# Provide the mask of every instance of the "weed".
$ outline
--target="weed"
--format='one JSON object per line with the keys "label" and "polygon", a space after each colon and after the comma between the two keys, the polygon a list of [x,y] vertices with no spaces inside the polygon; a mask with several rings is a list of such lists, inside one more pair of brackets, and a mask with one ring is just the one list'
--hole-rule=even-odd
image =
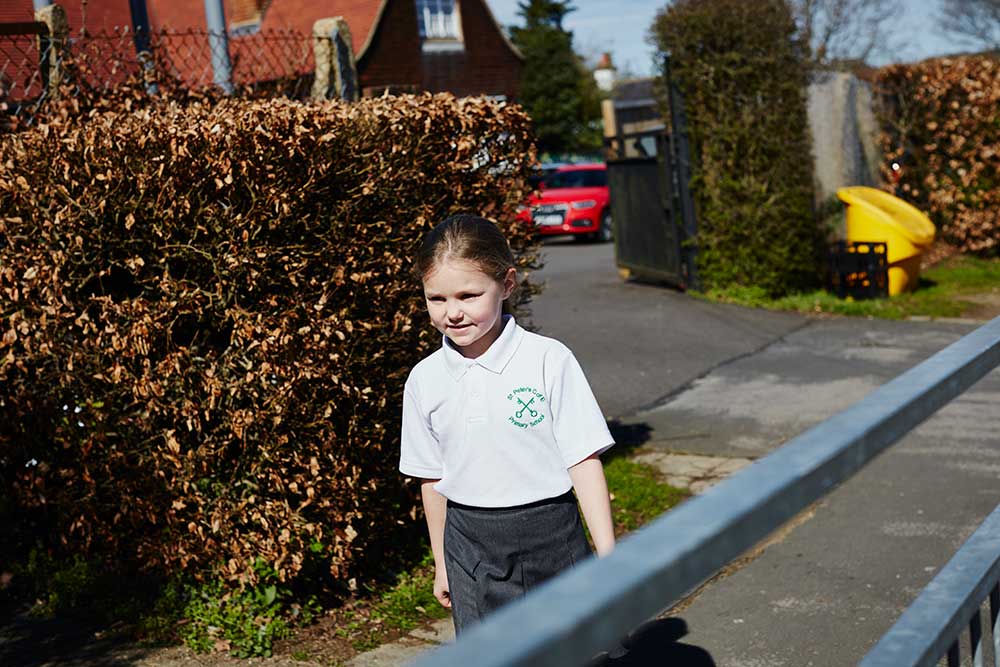
{"label": "weed", "polygon": [[221,581],[215,580],[189,589],[187,602],[182,614],[189,622],[182,628],[181,635],[187,645],[197,652],[204,652],[214,649],[227,649],[234,655],[242,658],[272,655],[273,641],[290,636],[292,623],[307,623],[314,619],[320,609],[315,599],[308,600],[305,605],[293,604],[291,591],[278,580],[277,573],[262,559],[258,559],[254,567],[261,581],[256,586],[239,591],[229,590]]}
{"label": "weed", "polygon": [[658,472],[650,466],[630,461],[624,458],[614,458],[605,465],[605,474],[610,492],[613,496],[612,511],[616,534],[621,534],[635,529],[655,518],[689,496],[688,492],[663,483]]}

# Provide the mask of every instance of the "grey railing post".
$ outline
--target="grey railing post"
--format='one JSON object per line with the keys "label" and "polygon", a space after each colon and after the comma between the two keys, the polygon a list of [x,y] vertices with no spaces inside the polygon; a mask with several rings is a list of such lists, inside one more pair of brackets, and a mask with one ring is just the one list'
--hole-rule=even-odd
{"label": "grey railing post", "polygon": [[232,77],[232,69],[228,41],[228,36],[222,0],[204,0],[208,37],[215,84],[221,88],[226,94],[232,94],[233,90]]}
{"label": "grey railing post", "polygon": [[693,174],[689,134],[683,96],[679,88],[672,78],[670,56],[663,59],[663,76],[666,85],[671,126],[670,137],[671,152],[675,167],[676,183],[675,195],[681,214],[681,220],[684,237],[681,246],[683,262],[688,274],[689,287],[700,290],[701,285],[697,267],[697,227],[696,212],[690,186]]}
{"label": "grey railing post", "polygon": [[150,32],[150,24],[146,0],[129,0],[137,59],[143,69],[143,75],[146,82],[145,86],[147,94],[154,95],[157,91],[157,85],[153,79],[154,71],[154,66],[151,49]]}
{"label": "grey railing post", "polygon": [[859,663],[859,667],[932,667],[938,664],[941,657],[958,650],[959,640],[965,628],[969,629],[970,647],[974,665],[980,666],[984,663],[980,608],[984,600],[989,599],[991,603],[991,622],[995,652],[997,639],[996,624],[998,581],[1000,577],[1000,505],[985,520],[889,630]]}

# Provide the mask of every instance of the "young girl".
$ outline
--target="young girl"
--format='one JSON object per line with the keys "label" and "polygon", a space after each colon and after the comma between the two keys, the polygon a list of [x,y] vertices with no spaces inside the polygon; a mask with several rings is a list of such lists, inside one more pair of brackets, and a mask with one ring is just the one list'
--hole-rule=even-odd
{"label": "young girl", "polygon": [[515,263],[505,238],[493,223],[476,216],[460,215],[447,218],[427,235],[414,266],[422,285],[431,322],[443,335],[442,347],[413,367],[404,389],[400,472],[422,480],[421,491],[435,564],[434,594],[443,606],[452,608],[456,633],[590,554],[577,507],[578,499],[599,556],[609,553],[614,545],[609,496],[599,455],[614,444],[603,415],[572,352],[558,341],[523,330],[506,311],[517,286]]}

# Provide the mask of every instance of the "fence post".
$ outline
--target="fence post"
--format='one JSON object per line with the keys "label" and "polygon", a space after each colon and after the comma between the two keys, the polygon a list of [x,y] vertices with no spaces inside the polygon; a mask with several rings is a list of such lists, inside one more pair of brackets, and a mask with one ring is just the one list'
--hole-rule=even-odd
{"label": "fence post", "polygon": [[696,212],[690,185],[692,178],[692,162],[688,128],[683,96],[679,88],[672,78],[670,56],[663,59],[663,75],[667,91],[671,130],[670,134],[671,156],[675,166],[677,201],[681,215],[684,236],[681,246],[683,262],[688,274],[688,287],[694,289],[701,289],[701,283],[697,266],[697,227]]}
{"label": "fence post", "polygon": [[129,0],[137,59],[143,68],[143,77],[146,82],[145,86],[147,94],[155,95],[158,90],[155,79],[153,56],[151,49],[151,31],[146,0]]}
{"label": "fence post", "polygon": [[315,22],[313,28],[313,43],[315,66],[315,78],[312,90],[312,99],[339,99],[355,102],[358,98],[358,78],[349,25],[342,17],[321,19]]}
{"label": "fence post", "polygon": [[204,0],[208,37],[215,83],[227,94],[232,94],[233,90],[231,61],[229,51],[228,36],[222,0]]}
{"label": "fence post", "polygon": [[56,3],[39,8],[35,13],[36,21],[46,24],[48,31],[48,37],[41,36],[39,41],[40,67],[46,89],[46,96],[51,99],[57,99],[63,76],[63,63],[69,30],[68,20],[64,8]]}

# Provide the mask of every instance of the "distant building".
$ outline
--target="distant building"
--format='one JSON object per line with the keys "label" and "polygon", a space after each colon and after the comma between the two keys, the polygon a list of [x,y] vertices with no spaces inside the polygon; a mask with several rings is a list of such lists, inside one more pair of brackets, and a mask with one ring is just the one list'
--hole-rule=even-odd
{"label": "distant building", "polygon": [[656,154],[655,140],[652,135],[666,131],[666,124],[662,116],[663,111],[658,90],[659,80],[651,77],[645,78],[623,79],[616,82],[610,98],[602,101],[602,114],[606,144],[611,148],[611,153],[620,157],[633,157]]}
{"label": "distant building", "polygon": [[[362,92],[375,95],[385,90],[449,92],[462,96],[482,94],[512,99],[519,95],[523,58],[499,25],[483,0],[222,0],[231,39],[261,31],[274,29],[293,30],[310,37],[315,20],[338,16],[345,18],[351,33]],[[130,8],[137,0],[88,0],[85,4],[80,0],[65,0],[60,3],[66,11],[73,32],[84,26],[92,33],[134,27]],[[151,29],[205,31],[206,25],[204,0],[145,0]],[[0,21],[32,21],[33,0],[3,0]]]}

